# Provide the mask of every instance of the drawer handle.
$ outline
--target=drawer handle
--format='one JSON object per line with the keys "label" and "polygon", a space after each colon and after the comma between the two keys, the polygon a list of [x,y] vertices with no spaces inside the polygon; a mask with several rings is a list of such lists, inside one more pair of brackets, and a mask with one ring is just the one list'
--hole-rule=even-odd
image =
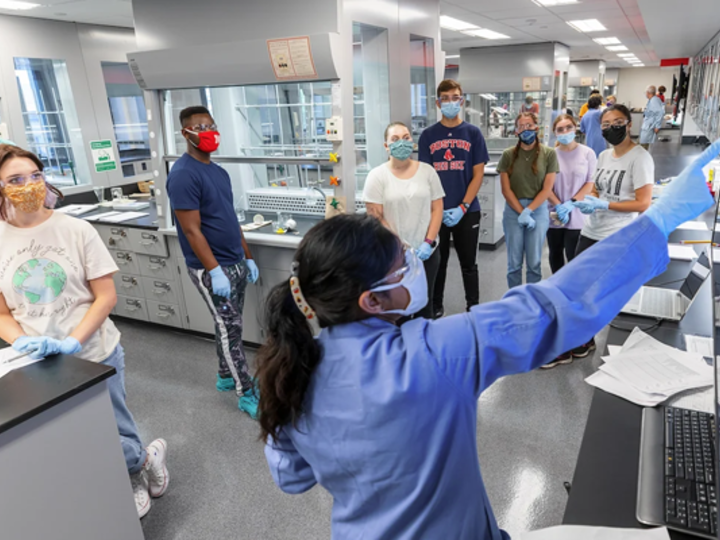
{"label": "drawer handle", "polygon": [[158,271],[165,267],[165,264],[151,264],[150,263],[149,268],[154,271]]}
{"label": "drawer handle", "polygon": [[123,282],[121,286],[126,289],[130,289],[136,286],[137,286],[137,281],[133,280],[131,283]]}
{"label": "drawer handle", "polygon": [[117,245],[116,244],[116,242],[114,238],[112,237],[111,236],[108,240],[108,244],[111,246]]}
{"label": "drawer handle", "polygon": [[127,260],[119,260],[118,259],[117,264],[122,265],[124,266],[128,264]]}
{"label": "drawer handle", "polygon": [[126,306],[126,311],[134,312],[138,310],[140,308],[136,305],[132,306]]}
{"label": "drawer handle", "polygon": [[157,317],[160,318],[166,319],[170,317],[175,314],[173,309],[171,311],[156,313]]}
{"label": "drawer handle", "polygon": [[164,294],[168,292],[170,292],[170,290],[169,286],[165,288],[154,288],[153,291],[156,295],[159,295]]}
{"label": "drawer handle", "polygon": [[140,245],[145,246],[151,246],[156,244],[157,242],[157,240],[154,240],[150,241],[140,241]]}

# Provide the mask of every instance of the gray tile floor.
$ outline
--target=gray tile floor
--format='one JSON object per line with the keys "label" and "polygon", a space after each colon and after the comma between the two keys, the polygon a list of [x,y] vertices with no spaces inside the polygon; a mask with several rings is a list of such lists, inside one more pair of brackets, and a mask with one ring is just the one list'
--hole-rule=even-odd
{"label": "gray tile floor", "polygon": [[[209,340],[123,321],[118,323],[126,350],[128,402],[147,444],[158,435],[169,440],[171,483],[168,493],[157,502],[142,523],[147,540],[215,540],[221,538],[284,540],[318,540],[330,538],[331,497],[320,486],[301,496],[287,496],[275,487],[267,469],[256,424],[236,409],[236,401],[231,394],[221,394],[214,390],[215,364],[214,344]],[[480,398],[478,410],[478,441],[480,462],[490,498],[500,525],[512,534],[560,523],[568,497],[562,483],[571,480],[589,407],[591,388],[583,381],[601,362],[597,356],[548,371],[537,371],[500,380]],[[498,300],[505,292],[506,251],[504,244],[494,252],[479,252],[481,302]],[[465,305],[461,279],[449,279],[445,305],[447,313],[461,312]],[[453,255],[449,275],[460,277],[460,270]],[[598,342],[599,351],[603,348],[604,332]],[[544,267],[544,276],[550,276],[549,267]]]}

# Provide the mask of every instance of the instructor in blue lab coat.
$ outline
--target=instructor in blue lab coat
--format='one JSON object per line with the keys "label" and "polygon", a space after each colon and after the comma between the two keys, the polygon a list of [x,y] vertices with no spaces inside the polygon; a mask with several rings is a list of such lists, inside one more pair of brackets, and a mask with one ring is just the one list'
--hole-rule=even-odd
{"label": "instructor in blue lab coat", "polygon": [[655,86],[648,86],[646,90],[646,96],[648,100],[643,116],[644,116],[639,139],[640,145],[649,151],[651,145],[656,142],[658,133],[662,125],[665,110],[663,102],[657,95]]}
{"label": "instructor in blue lab coat", "polygon": [[[501,376],[529,371],[582,344],[606,325],[645,282],[664,271],[668,261],[667,236],[681,223],[696,216],[713,204],[701,168],[720,152],[719,140],[669,185],[655,204],[642,216],[621,231],[594,245],[546,281],[511,289],[502,300],[472,307],[470,312],[432,321],[417,318],[399,327],[394,322],[426,305],[428,293],[422,264],[381,221],[366,215],[342,215],[320,223],[305,236],[296,254],[291,279],[274,287],[266,303],[268,340],[258,353],[261,437],[266,441],[266,455],[272,477],[283,491],[297,495],[319,484],[333,494],[332,535],[334,540],[366,539],[371,540],[501,540],[509,537],[496,523],[481,477],[477,446],[477,401],[480,394]],[[318,322],[323,331],[314,339],[311,326]],[[543,406],[528,400],[526,407]]]}

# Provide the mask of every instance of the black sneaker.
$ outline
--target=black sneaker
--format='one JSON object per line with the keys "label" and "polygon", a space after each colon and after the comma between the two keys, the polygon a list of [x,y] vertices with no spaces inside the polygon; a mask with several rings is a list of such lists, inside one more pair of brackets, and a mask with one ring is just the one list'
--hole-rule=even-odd
{"label": "black sneaker", "polygon": [[547,364],[540,366],[541,369],[552,369],[558,365],[569,364],[573,362],[573,357],[570,352],[567,352],[562,354],[552,361]]}
{"label": "black sneaker", "polygon": [[442,307],[435,309],[433,315],[433,319],[438,319],[443,317],[444,315],[444,308]]}
{"label": "black sneaker", "polygon": [[572,350],[571,353],[574,358],[584,358],[590,355],[590,353],[596,349],[596,346],[594,338],[592,338],[591,341],[583,345]]}

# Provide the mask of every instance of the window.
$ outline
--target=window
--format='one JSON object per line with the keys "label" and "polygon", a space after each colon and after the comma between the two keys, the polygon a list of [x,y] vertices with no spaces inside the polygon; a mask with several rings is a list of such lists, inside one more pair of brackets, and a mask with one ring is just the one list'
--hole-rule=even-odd
{"label": "window", "polygon": [[149,162],[151,155],[147,118],[147,114],[142,91],[138,85],[127,63],[102,62],[102,70],[105,83],[122,172],[124,177],[132,177],[150,172]]}
{"label": "window", "polygon": [[36,153],[45,166],[45,170],[48,181],[60,187],[77,185],[90,182],[90,172],[80,126],[65,61],[61,60],[29,58],[15,58],[14,63],[21,104],[25,133],[28,149]]}
{"label": "window", "polygon": [[434,45],[432,39],[415,36],[411,36],[410,40],[411,82],[411,99],[412,131],[413,139],[417,142],[422,131],[435,122],[437,116],[434,93],[435,87]]}

